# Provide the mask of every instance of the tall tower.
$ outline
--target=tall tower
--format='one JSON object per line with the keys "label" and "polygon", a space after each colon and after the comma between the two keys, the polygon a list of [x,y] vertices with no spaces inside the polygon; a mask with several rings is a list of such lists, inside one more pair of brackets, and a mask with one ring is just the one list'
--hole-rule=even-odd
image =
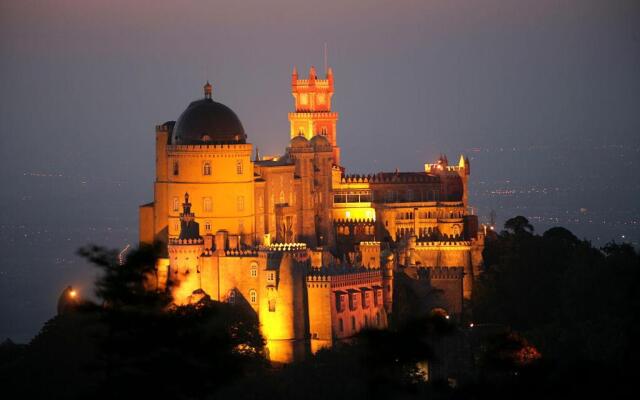
{"label": "tall tower", "polygon": [[289,113],[291,139],[297,136],[303,136],[309,141],[315,136],[321,135],[327,138],[332,148],[333,162],[338,166],[340,153],[337,141],[336,125],[338,118],[338,113],[331,111],[331,101],[334,91],[334,81],[332,68],[327,68],[326,79],[318,79],[315,68],[311,66],[308,79],[299,79],[295,66],[292,75],[292,94],[294,98],[295,112]]}

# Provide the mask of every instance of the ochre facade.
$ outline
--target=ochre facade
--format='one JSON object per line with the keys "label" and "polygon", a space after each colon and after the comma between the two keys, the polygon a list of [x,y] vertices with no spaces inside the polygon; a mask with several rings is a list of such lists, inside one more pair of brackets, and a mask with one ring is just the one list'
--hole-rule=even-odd
{"label": "ochre facade", "polygon": [[156,174],[153,202],[140,207],[140,243],[161,243],[167,254],[158,261],[154,285],[159,289],[170,289],[177,304],[189,304],[207,295],[215,300],[238,303],[255,310],[273,362],[289,362],[352,336],[364,328],[386,329],[394,307],[394,274],[402,273],[443,293],[437,307],[456,317],[462,313],[463,301],[472,295],[472,281],[479,274],[484,238],[477,225],[477,218],[469,213],[468,194],[469,160],[462,156],[457,165],[450,165],[444,155],[418,172],[387,172],[368,175],[348,175],[341,165],[337,134],[338,114],[330,107],[335,85],[331,68],[321,80],[312,66],[307,79],[300,79],[295,68],[291,78],[294,112],[289,113],[290,145],[281,157],[260,157],[253,149],[235,112],[213,100],[213,87],[207,82],[203,99],[193,101],[178,119],[156,127]]}

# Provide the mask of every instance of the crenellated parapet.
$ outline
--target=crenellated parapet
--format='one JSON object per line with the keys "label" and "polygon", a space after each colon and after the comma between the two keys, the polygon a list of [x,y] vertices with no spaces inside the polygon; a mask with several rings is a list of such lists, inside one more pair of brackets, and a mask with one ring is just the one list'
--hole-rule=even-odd
{"label": "crenellated parapet", "polygon": [[430,279],[451,280],[462,280],[464,273],[464,267],[460,266],[461,267],[435,267],[425,268],[426,272]]}
{"label": "crenellated parapet", "polygon": [[226,257],[257,257],[258,255],[258,250],[256,249],[226,249],[224,253]]}
{"label": "crenellated parapet", "polygon": [[347,219],[339,218],[338,219],[334,219],[334,225],[338,226],[341,225],[365,224],[370,225],[374,225],[375,223],[375,219],[371,218],[363,218],[355,219],[357,218],[351,219],[352,218]]}
{"label": "crenellated parapet", "polygon": [[438,183],[439,181],[438,177],[424,173],[414,172],[403,173],[399,172],[393,173],[385,173],[381,172],[376,174],[360,175],[362,174],[348,174],[341,177],[341,184],[358,183],[390,183],[407,184],[430,183]]}
{"label": "crenellated parapet", "polygon": [[264,245],[259,247],[259,250],[267,252],[295,252],[308,249],[306,243],[273,243],[269,245]]}
{"label": "crenellated parapet", "polygon": [[184,239],[174,238],[170,238],[169,241],[169,245],[179,246],[184,245],[199,245],[204,244],[204,239],[202,238],[192,238]]}

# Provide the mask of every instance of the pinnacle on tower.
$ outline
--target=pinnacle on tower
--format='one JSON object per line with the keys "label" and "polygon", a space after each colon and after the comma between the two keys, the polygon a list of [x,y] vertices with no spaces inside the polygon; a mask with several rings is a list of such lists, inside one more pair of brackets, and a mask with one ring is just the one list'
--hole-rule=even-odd
{"label": "pinnacle on tower", "polygon": [[189,196],[188,191],[185,195],[185,199],[183,205],[183,211],[180,215],[181,228],[180,230],[179,239],[196,239],[200,238],[199,231],[199,224],[195,220],[195,215],[191,211],[191,204],[189,201]]}
{"label": "pinnacle on tower", "polygon": [[316,70],[314,66],[311,66],[309,72],[309,79],[313,81],[314,80],[318,77],[317,76]]}
{"label": "pinnacle on tower", "polygon": [[296,66],[294,64],[292,74],[292,85],[295,85],[298,79],[298,74]]}
{"label": "pinnacle on tower", "polygon": [[212,97],[212,86],[209,82],[208,79],[206,83],[204,86],[204,91],[205,99],[211,99]]}

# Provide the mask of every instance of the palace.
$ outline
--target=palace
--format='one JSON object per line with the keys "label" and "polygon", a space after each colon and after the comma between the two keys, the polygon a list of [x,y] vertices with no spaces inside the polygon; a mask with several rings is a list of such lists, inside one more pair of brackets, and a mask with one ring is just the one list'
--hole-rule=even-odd
{"label": "palace", "polygon": [[331,108],[335,77],[330,67],[322,80],[312,66],[307,79],[301,79],[294,67],[291,84],[295,112],[289,113],[290,143],[281,157],[260,157],[249,142],[239,117],[225,105],[213,100],[212,86],[206,82],[203,98],[192,102],[177,120],[156,126],[156,173],[153,202],[140,206],[140,242],[144,244],[161,243],[166,252],[159,261],[153,283],[157,289],[170,289],[176,304],[190,304],[205,296],[250,307],[256,313],[272,362],[289,362],[350,337],[365,328],[385,328],[394,310],[394,283],[401,275],[431,293],[428,312],[435,310],[457,318],[462,314],[464,300],[471,297],[473,280],[480,272],[484,235],[478,228],[477,217],[469,213],[467,184],[470,171],[469,159],[461,156],[457,165],[450,165],[445,155],[419,172],[381,172],[369,175],[348,175],[341,165],[337,134],[338,113]]}

